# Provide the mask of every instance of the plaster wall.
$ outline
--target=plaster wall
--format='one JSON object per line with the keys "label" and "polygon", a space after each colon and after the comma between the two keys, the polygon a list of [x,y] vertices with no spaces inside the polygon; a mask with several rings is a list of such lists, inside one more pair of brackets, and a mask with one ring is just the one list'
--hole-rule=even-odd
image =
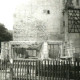
{"label": "plaster wall", "polygon": [[53,40],[61,40],[63,39],[63,35],[61,34],[62,24],[62,19],[63,15],[62,17],[63,4],[63,0],[30,0],[30,2],[29,0],[27,4],[27,0],[25,3],[21,4],[17,7],[15,12],[14,15],[14,27],[13,40],[16,41],[38,41]]}

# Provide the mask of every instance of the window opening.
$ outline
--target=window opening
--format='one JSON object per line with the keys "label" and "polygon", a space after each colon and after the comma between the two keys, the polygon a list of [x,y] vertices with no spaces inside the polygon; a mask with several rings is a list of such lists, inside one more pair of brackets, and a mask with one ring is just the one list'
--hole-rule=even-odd
{"label": "window opening", "polygon": [[50,14],[50,10],[43,10],[43,13],[48,14]]}

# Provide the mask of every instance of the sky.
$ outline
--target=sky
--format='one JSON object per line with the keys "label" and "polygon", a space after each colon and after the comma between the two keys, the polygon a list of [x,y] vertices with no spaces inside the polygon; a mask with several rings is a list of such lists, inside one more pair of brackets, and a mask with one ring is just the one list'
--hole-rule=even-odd
{"label": "sky", "polygon": [[[16,6],[23,2],[24,1],[26,0],[0,0],[0,23],[3,23],[8,30],[13,30],[13,16]],[[27,0],[27,1],[28,1],[29,0]]]}

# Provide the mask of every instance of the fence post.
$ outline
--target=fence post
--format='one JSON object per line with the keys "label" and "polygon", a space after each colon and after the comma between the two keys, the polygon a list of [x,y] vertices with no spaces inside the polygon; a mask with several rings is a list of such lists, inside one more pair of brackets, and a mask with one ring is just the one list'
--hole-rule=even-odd
{"label": "fence post", "polygon": [[10,64],[10,80],[12,80],[12,76],[13,72],[12,64]]}
{"label": "fence post", "polygon": [[77,61],[77,79],[79,80],[79,61]]}
{"label": "fence post", "polygon": [[13,74],[13,61],[14,60],[10,59],[10,80],[12,80]]}
{"label": "fence post", "polygon": [[69,61],[68,72],[68,79],[70,80],[70,76],[71,68],[70,63],[71,63],[69,59],[68,63]]}

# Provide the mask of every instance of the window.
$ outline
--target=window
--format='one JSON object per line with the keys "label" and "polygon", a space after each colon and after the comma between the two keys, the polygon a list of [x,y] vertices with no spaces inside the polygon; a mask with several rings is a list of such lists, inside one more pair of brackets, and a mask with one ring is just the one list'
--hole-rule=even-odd
{"label": "window", "polygon": [[80,33],[80,17],[79,16],[80,10],[76,9],[72,10],[68,10],[68,32],[71,33]]}
{"label": "window", "polygon": [[50,10],[43,10],[43,13],[48,14],[50,14]]}
{"label": "window", "polygon": [[55,43],[53,44],[48,44],[49,46],[48,45],[49,51],[49,58],[57,59],[60,58],[61,54],[61,52],[59,51],[61,51],[59,43]]}
{"label": "window", "polygon": [[20,47],[17,45],[13,45],[12,52],[14,55],[13,54],[14,58],[24,58],[25,59],[31,57],[37,57],[37,50],[33,49],[31,50],[30,48],[29,50],[26,48]]}
{"label": "window", "polygon": [[51,11],[47,10],[47,14],[50,14],[50,12]]}

